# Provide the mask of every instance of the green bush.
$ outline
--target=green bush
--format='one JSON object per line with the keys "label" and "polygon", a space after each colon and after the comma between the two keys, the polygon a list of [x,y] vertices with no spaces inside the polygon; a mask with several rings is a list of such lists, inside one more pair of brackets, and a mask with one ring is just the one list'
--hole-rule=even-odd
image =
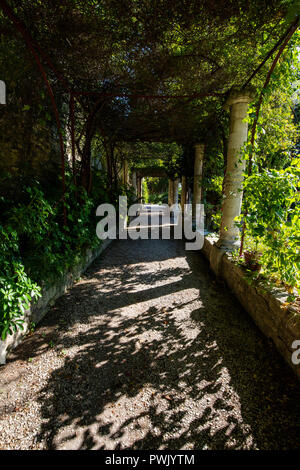
{"label": "green bush", "polygon": [[245,193],[245,201],[247,205],[246,228],[246,239],[245,248],[253,249],[260,252],[260,261],[263,268],[262,272],[270,277],[282,281],[291,291],[295,286],[298,290],[300,286],[300,251],[300,195],[299,191],[300,183],[299,160],[295,165],[284,170],[265,170],[259,174],[255,174],[247,178],[244,185]]}
{"label": "green bush", "polygon": [[96,223],[95,208],[100,202],[95,203],[83,188],[77,188],[68,181],[68,190],[66,194],[67,225],[63,225],[62,204],[48,199],[39,184],[35,182],[31,187],[26,187],[23,192],[21,201],[10,208],[2,199],[3,207],[7,208],[1,216],[2,222],[0,229],[0,334],[3,339],[18,328],[22,328],[25,310],[28,309],[31,301],[37,299],[40,294],[42,286],[52,282],[75,264],[81,258],[82,254],[88,247],[92,248],[100,243],[95,232]]}
{"label": "green bush", "polygon": [[18,327],[22,329],[24,313],[33,299],[37,299],[40,294],[40,287],[29,278],[20,259],[19,241],[17,232],[10,228],[5,230],[1,225],[0,230],[0,264],[1,268],[0,283],[0,334],[3,341],[8,334],[12,334]]}

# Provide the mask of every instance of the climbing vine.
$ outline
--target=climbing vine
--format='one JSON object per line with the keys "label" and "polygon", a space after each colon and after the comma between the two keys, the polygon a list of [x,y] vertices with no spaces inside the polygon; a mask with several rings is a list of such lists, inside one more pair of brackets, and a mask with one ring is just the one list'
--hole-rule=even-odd
{"label": "climbing vine", "polygon": [[[194,144],[204,140],[207,146],[207,160],[204,171],[204,198],[215,228],[218,223],[222,189],[221,181],[226,165],[226,148],[228,133],[228,118],[221,108],[230,90],[250,80],[260,89],[264,82],[269,58],[278,51],[297,13],[292,0],[264,2],[222,2],[222,15],[216,15],[215,5],[210,2],[190,2],[189,9],[181,1],[139,2],[55,1],[49,2],[0,0],[0,60],[7,65],[0,78],[6,81],[10,101],[1,116],[1,175],[0,333],[4,337],[19,327],[30,302],[38,297],[44,285],[68,270],[86,249],[97,243],[95,232],[95,209],[100,202],[117,202],[119,194],[133,195],[126,184],[120,184],[120,175],[125,159],[131,168],[150,164],[150,159],[165,169],[168,177],[192,176]],[[283,182],[282,173],[264,173],[264,169],[280,159],[279,171],[286,171],[293,145],[293,130],[286,127],[280,138],[289,141],[282,146],[282,152],[275,152],[267,138],[262,137],[264,127],[259,122],[257,118],[258,139],[261,150],[253,158],[253,185],[248,179],[249,202],[254,214],[263,210],[254,199],[255,178],[261,175],[261,184],[271,184],[269,180]],[[280,228],[289,238],[288,251],[292,247],[297,220],[284,205]],[[295,285],[281,261],[277,260],[270,269],[280,265],[282,279],[290,285]],[[270,239],[265,234],[260,233],[261,243],[274,248],[277,235]],[[249,235],[258,233],[254,219],[249,219]],[[292,206],[291,186],[284,186],[287,199]],[[292,170],[284,174],[291,185],[297,186],[291,176]],[[274,218],[275,234],[280,222]],[[293,261],[293,255],[286,252],[284,256]],[[9,177],[2,177],[5,172],[11,173]]]}

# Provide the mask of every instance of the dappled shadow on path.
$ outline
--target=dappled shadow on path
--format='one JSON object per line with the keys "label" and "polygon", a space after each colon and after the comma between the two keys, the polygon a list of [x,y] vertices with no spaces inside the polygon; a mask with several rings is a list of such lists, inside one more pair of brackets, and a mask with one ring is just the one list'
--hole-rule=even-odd
{"label": "dappled shadow on path", "polygon": [[299,447],[299,384],[273,347],[260,333],[238,303],[223,285],[218,285],[208,271],[208,265],[198,252],[185,252],[183,242],[160,240],[116,241],[114,245],[88,272],[85,278],[60,299],[44,321],[51,329],[57,351],[63,350],[66,357],[63,366],[53,371],[47,384],[38,397],[43,421],[38,438],[46,448],[105,449],[226,449],[253,448],[270,449]]}

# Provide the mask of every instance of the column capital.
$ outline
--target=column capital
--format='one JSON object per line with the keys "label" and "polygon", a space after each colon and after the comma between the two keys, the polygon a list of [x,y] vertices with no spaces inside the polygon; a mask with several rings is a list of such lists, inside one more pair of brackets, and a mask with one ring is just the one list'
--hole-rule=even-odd
{"label": "column capital", "polygon": [[248,87],[250,88],[248,88],[244,90],[232,90],[223,107],[224,107],[225,110],[229,110],[232,105],[239,103],[247,103],[247,104],[254,98],[255,94],[253,88]]}

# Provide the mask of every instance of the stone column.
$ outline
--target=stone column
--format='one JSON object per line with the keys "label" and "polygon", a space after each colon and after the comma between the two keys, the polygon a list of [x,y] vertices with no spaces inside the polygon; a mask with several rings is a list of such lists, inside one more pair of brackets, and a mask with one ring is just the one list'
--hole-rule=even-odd
{"label": "stone column", "polygon": [[187,202],[187,185],[186,176],[182,176],[182,180],[181,182],[182,186],[181,193],[181,209],[184,214],[184,207]]}
{"label": "stone column", "polygon": [[137,195],[137,178],[136,171],[133,171],[132,174],[132,184],[134,191],[135,195]]}
{"label": "stone column", "polygon": [[122,181],[123,185],[127,185],[128,183],[128,161],[126,160],[123,161],[122,176]]}
{"label": "stone column", "polygon": [[235,218],[240,215],[243,195],[242,188],[243,178],[243,174],[245,170],[245,160],[240,160],[240,152],[242,147],[247,140],[248,128],[248,124],[246,121],[248,105],[251,97],[249,92],[239,93],[235,92],[230,96],[225,105],[225,109],[230,109],[230,127],[228,143],[226,172],[224,179],[224,197],[222,207],[222,213],[220,233],[220,237],[216,244],[218,248],[223,248],[227,250],[231,250],[239,246],[239,230],[235,223]]}
{"label": "stone column", "polygon": [[169,181],[168,196],[168,205],[171,207],[174,203],[174,181],[170,178],[169,177]]}
{"label": "stone column", "polygon": [[5,105],[6,105],[6,85],[4,81],[0,80],[0,104]]}
{"label": "stone column", "polygon": [[179,178],[176,178],[174,181],[173,186],[174,190],[173,188],[174,194],[174,204],[178,204],[178,190],[179,182]]}
{"label": "stone column", "polygon": [[141,203],[142,201],[142,179],[143,178],[139,177],[137,179],[137,191],[138,203]]}
{"label": "stone column", "polygon": [[204,151],[205,147],[204,144],[195,144],[195,151],[194,174],[193,196],[192,205],[192,213],[193,221],[195,221],[196,213],[196,205],[201,204],[202,188],[202,179],[203,167]]}

